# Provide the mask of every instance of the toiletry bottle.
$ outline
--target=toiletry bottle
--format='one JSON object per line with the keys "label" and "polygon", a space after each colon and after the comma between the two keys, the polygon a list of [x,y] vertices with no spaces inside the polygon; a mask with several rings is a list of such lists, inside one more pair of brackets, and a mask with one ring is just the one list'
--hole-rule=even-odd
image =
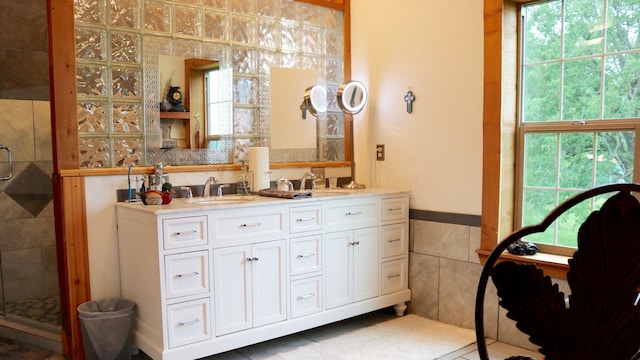
{"label": "toiletry bottle", "polygon": [[237,183],[237,189],[236,191],[238,195],[249,195],[251,192],[251,185],[252,183],[251,172],[246,170],[245,162],[242,160],[242,165],[241,172],[238,176]]}
{"label": "toiletry bottle", "polygon": [[154,168],[154,170],[153,179],[150,179],[150,188],[154,190],[162,190],[163,174],[163,164],[161,163],[157,163]]}

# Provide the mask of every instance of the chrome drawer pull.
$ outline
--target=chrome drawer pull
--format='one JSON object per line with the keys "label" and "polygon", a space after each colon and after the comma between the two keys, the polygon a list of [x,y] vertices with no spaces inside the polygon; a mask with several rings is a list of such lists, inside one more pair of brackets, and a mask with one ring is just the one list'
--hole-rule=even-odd
{"label": "chrome drawer pull", "polygon": [[175,276],[178,278],[182,278],[191,277],[199,275],[199,273],[197,272],[190,272],[192,273],[178,274]]}
{"label": "chrome drawer pull", "polygon": [[303,300],[317,296],[314,294],[307,294],[309,295],[299,296],[298,295],[297,300]]}
{"label": "chrome drawer pull", "polygon": [[346,216],[353,216],[362,214],[362,212],[360,211],[350,212],[350,211],[345,213]]}
{"label": "chrome drawer pull", "polygon": [[255,223],[248,224],[244,223],[246,224],[242,224],[239,226],[243,228],[252,227],[259,227],[261,225],[260,222],[257,222]]}
{"label": "chrome drawer pull", "polygon": [[393,239],[387,240],[388,243],[397,242],[401,240],[402,239],[397,238],[399,239]]}
{"label": "chrome drawer pull", "polygon": [[296,222],[301,222],[314,221],[315,219],[315,217],[311,217],[307,218],[300,218],[296,219]]}
{"label": "chrome drawer pull", "polygon": [[399,211],[403,209],[400,207],[397,208],[391,208],[387,209],[388,212],[397,211]]}
{"label": "chrome drawer pull", "polygon": [[354,245],[359,245],[359,241],[353,241],[351,242],[350,243],[350,244],[356,246]]}
{"label": "chrome drawer pull", "polygon": [[176,325],[179,327],[191,326],[199,323],[200,321],[199,319],[195,319],[190,321],[184,322],[180,322]]}
{"label": "chrome drawer pull", "polygon": [[301,254],[297,255],[297,258],[302,258],[315,256],[316,254],[313,252],[305,255]]}
{"label": "chrome drawer pull", "polygon": [[398,273],[394,274],[391,274],[386,277],[389,279],[400,277],[400,274]]}
{"label": "chrome drawer pull", "polygon": [[177,232],[176,231],[175,236],[180,237],[180,236],[184,236],[197,233],[197,230],[188,230],[190,231],[182,232]]}

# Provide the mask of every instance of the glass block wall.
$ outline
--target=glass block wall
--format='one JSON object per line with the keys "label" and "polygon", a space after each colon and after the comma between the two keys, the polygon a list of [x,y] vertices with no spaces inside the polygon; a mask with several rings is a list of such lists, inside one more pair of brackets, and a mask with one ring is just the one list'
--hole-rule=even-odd
{"label": "glass block wall", "polygon": [[[80,168],[116,167],[134,165],[150,165],[159,161],[170,164],[190,164],[240,162],[245,158],[249,146],[269,146],[270,109],[269,78],[271,67],[318,70],[318,83],[325,83],[333,96],[343,80],[343,12],[312,5],[286,0],[75,0],[77,80],[77,103]],[[158,87],[147,68],[154,62],[143,57],[171,48],[172,54],[212,52],[218,56],[228,56],[233,95],[233,118],[232,153],[225,157],[206,150],[161,151],[157,145],[158,99],[150,98],[145,89]],[[311,150],[271,152],[271,160],[277,162],[304,161],[339,161],[344,159],[344,118],[336,103],[331,103],[327,113],[321,115],[317,122],[318,147]]]}

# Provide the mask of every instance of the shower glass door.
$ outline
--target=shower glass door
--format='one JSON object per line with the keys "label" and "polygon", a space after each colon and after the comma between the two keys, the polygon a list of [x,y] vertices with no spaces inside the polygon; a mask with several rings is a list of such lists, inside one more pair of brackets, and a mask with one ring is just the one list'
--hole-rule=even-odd
{"label": "shower glass door", "polygon": [[49,330],[59,334],[61,325],[53,201],[52,173],[53,169],[50,122],[50,105],[49,101],[0,99],[0,117],[3,122],[3,129],[0,133],[0,308],[5,320],[26,325],[30,328]]}

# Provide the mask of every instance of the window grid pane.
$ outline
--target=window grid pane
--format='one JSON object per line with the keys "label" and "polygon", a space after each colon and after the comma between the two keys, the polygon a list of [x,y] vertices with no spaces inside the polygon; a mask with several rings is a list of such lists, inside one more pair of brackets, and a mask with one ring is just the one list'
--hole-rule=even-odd
{"label": "window grid pane", "polygon": [[[555,0],[522,6],[521,70],[520,119],[522,165],[521,172],[518,222],[520,226],[537,224],[556,206],[577,193],[601,185],[634,181],[636,129],[640,121],[640,26],[637,21],[640,4],[637,0]],[[607,195],[579,205],[559,218],[546,232],[530,236],[524,240],[564,247],[577,247],[577,227],[611,195]]]}

